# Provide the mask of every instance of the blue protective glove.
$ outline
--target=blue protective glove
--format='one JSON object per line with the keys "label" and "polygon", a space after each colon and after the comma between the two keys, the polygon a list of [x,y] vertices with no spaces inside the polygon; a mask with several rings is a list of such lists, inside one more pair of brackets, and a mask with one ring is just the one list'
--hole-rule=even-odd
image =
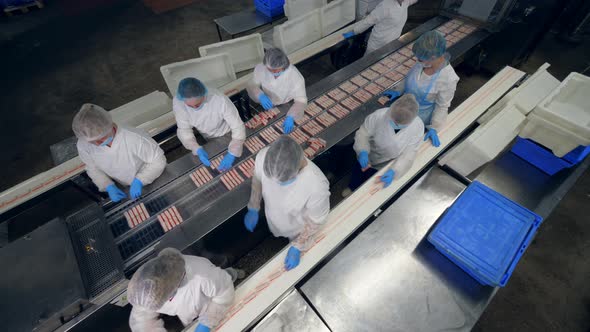
{"label": "blue protective glove", "polygon": [[203,164],[208,167],[212,166],[211,165],[208,154],[205,149],[204,149],[201,147],[197,149],[196,153],[202,163]]}
{"label": "blue protective glove", "polygon": [[132,199],[136,199],[140,197],[142,193],[143,184],[139,179],[135,178],[134,179],[131,184],[130,189],[130,196]]}
{"label": "blue protective glove", "polygon": [[384,188],[386,188],[392,183],[395,173],[392,169],[390,169],[384,173],[380,178],[380,179],[384,184]]}
{"label": "blue protective glove", "polygon": [[390,101],[395,99],[399,97],[401,94],[400,92],[392,90],[387,90],[382,94],[385,96],[389,97]]}
{"label": "blue protective glove", "polygon": [[197,329],[196,327],[195,332],[210,332],[210,328],[202,324],[198,324]]}
{"label": "blue protective glove", "polygon": [[294,127],[294,119],[292,116],[288,115],[285,119],[283,127],[284,133],[284,134],[288,134],[291,133]]}
{"label": "blue protective glove", "polygon": [[244,222],[245,226],[248,231],[253,232],[258,222],[259,217],[259,213],[257,209],[249,208],[247,213],[244,218]]}
{"label": "blue protective glove", "polygon": [[286,270],[290,270],[298,266],[300,262],[300,258],[301,254],[300,250],[292,246],[291,246],[288,251],[287,255],[285,259],[285,266]]}
{"label": "blue protective glove", "polygon": [[230,153],[227,153],[222,160],[218,168],[219,171],[224,172],[230,169],[232,166],[234,162],[236,157]]}
{"label": "blue protective glove", "polygon": [[106,190],[110,198],[113,202],[118,202],[127,197],[127,195],[114,184],[112,184],[108,186],[107,185]]}
{"label": "blue protective glove", "polygon": [[364,169],[368,167],[369,163],[369,155],[367,151],[364,150],[360,152],[358,156],[358,161],[362,169]]}
{"label": "blue protective glove", "polygon": [[262,92],[263,93],[260,93],[258,97],[261,105],[262,105],[265,110],[270,110],[274,106],[272,102],[268,96]]}
{"label": "blue protective glove", "polygon": [[432,128],[430,128],[426,134],[424,138],[424,142],[425,141],[428,139],[430,139],[432,141],[432,145],[435,147],[439,147],[440,145],[440,141],[436,130]]}
{"label": "blue protective glove", "polygon": [[348,31],[350,32],[343,33],[343,37],[346,39],[348,39],[354,36],[355,35],[354,31]]}

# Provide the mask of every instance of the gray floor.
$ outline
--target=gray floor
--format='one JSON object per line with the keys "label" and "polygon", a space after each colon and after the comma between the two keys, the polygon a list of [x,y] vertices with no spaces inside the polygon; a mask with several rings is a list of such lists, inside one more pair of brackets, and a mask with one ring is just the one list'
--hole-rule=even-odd
{"label": "gray floor", "polygon": [[[82,103],[93,102],[111,109],[156,90],[167,91],[159,70],[160,65],[196,57],[198,46],[218,41],[212,19],[248,8],[253,1],[203,0],[182,9],[156,16],[139,1],[123,1],[117,10],[94,11],[91,15],[81,18],[63,18],[50,7],[46,18],[43,12],[33,12],[44,24],[23,34],[15,35],[36,25],[34,19],[26,18],[21,22],[18,17],[0,20],[2,50],[0,59],[5,68],[0,86],[3,92],[0,107],[5,113],[0,129],[4,133],[0,191],[52,166],[49,145],[72,135],[70,127],[71,119]],[[586,172],[546,222],[507,286],[499,292],[476,327],[475,331],[589,331],[590,291],[586,281],[590,268],[587,257],[590,252],[590,225],[585,208],[590,205],[590,173]],[[546,61],[553,64],[551,71],[561,80],[571,71],[584,71],[589,65],[590,43],[574,47],[558,43],[549,35],[522,68],[530,72]],[[310,82],[333,70],[325,57],[301,68]],[[461,96],[457,96],[456,104],[485,82],[485,76],[461,74]]]}

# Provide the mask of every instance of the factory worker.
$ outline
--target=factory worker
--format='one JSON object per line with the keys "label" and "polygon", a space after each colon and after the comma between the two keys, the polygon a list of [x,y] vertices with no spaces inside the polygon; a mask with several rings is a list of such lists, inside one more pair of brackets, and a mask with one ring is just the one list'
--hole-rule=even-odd
{"label": "factory worker", "polygon": [[162,174],[166,165],[166,159],[163,151],[153,139],[137,129],[125,128],[114,123],[109,113],[99,106],[91,104],[84,104],[73,119],[72,128],[78,140],[77,145],[78,155],[86,167],[86,172],[101,192],[106,191],[112,201],[117,202],[128,196],[119,188],[115,182],[130,187],[130,198],[135,199],[141,196],[143,186],[151,183]]}
{"label": "factory worker", "polygon": [[326,221],[330,208],[330,201],[329,182],[319,168],[312,162],[304,156],[302,148],[289,136],[283,135],[268,147],[261,150],[256,157],[250,200],[244,222],[247,229],[252,232],[258,223],[261,200],[265,201],[265,213],[270,231],[276,236],[287,237],[292,241],[284,263],[287,270],[293,269],[299,264],[301,252],[308,249],[313,236]]}
{"label": "factory worker", "polygon": [[368,43],[365,55],[374,51],[399,38],[401,34],[408,17],[408,7],[416,3],[419,0],[384,0],[377,5],[373,11],[357,24],[353,31],[347,32],[342,35],[346,38],[350,38],[357,34],[362,33],[371,27],[373,27]]}
{"label": "factory worker", "polygon": [[255,67],[252,81],[248,85],[247,90],[248,94],[252,100],[262,105],[265,110],[293,101],[293,103],[288,112],[283,127],[284,134],[289,134],[293,130],[295,122],[301,120],[308,102],[307,98],[304,78],[295,66],[291,65],[287,55],[281,50],[277,48],[266,49],[262,65],[260,64]]}
{"label": "factory worker", "polygon": [[209,91],[201,81],[195,78],[189,77],[180,81],[176,95],[173,101],[173,110],[177,124],[177,135],[183,146],[197,156],[205,166],[211,166],[207,151],[199,145],[193,132],[194,127],[206,139],[217,138],[232,135],[228,147],[228,152],[222,160],[219,166],[219,171],[226,171],[230,169],[236,158],[241,156],[246,134],[245,127],[236,108],[227,96],[215,90]]}
{"label": "factory worker", "polygon": [[355,142],[353,147],[357,155],[358,162],[354,164],[349,187],[341,193],[345,197],[358,188],[364,182],[393,160],[391,167],[379,178],[386,188],[396,179],[404,175],[411,167],[414,161],[424,133],[424,125],[422,121],[417,115],[419,106],[414,96],[408,93],[399,98],[388,108],[379,109],[367,117],[355,135]]}
{"label": "factory worker", "polygon": [[198,325],[195,332],[207,332],[215,328],[224,317],[227,310],[234,300],[234,288],[233,283],[243,271],[229,268],[224,270],[214,265],[208,260],[202,257],[181,254],[177,249],[166,248],[155,257],[144,264],[135,272],[128,285],[127,292],[128,301],[133,305],[129,321],[131,332],[166,332],[163,320],[158,317],[162,314],[173,316],[178,316],[184,326],[189,325],[193,320],[198,319]]}
{"label": "factory worker", "polygon": [[441,146],[438,134],[445,124],[447,119],[449,107],[454,96],[459,78],[449,63],[449,57],[446,51],[446,41],[443,35],[437,31],[429,31],[420,37],[413,45],[413,51],[418,60],[406,77],[404,81],[394,89],[398,91],[387,91],[383,94],[395,99],[401,92],[414,94],[420,105],[419,116],[427,127],[427,132],[423,140],[430,139],[435,148]]}

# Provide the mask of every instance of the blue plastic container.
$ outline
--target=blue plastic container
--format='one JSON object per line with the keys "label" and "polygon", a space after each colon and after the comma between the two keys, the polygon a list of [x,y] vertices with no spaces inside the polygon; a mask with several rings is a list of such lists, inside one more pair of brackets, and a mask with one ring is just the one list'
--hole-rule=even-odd
{"label": "blue plastic container", "polygon": [[590,146],[580,146],[570,152],[562,158],[574,165],[575,165],[583,161],[590,153]]}
{"label": "blue plastic container", "polygon": [[264,15],[269,17],[273,17],[280,16],[284,14],[284,0],[255,0],[255,4],[256,10]]}
{"label": "blue plastic container", "polygon": [[496,286],[504,286],[507,282],[542,221],[541,217],[478,182],[473,182],[460,196],[441,218],[428,237],[429,242],[433,244],[438,250],[483,285]]}
{"label": "blue plastic container", "polygon": [[[557,157],[549,150],[533,141],[519,137],[517,137],[517,140],[510,151],[549,175],[553,175],[562,170],[573,166],[579,162],[574,163],[567,160],[566,158],[569,154],[561,158]],[[569,153],[574,153],[569,158],[573,160],[579,159],[580,155],[575,150]]]}
{"label": "blue plastic container", "polygon": [[28,4],[35,2],[35,0],[0,0],[0,7],[2,8],[6,8],[16,6],[20,6]]}

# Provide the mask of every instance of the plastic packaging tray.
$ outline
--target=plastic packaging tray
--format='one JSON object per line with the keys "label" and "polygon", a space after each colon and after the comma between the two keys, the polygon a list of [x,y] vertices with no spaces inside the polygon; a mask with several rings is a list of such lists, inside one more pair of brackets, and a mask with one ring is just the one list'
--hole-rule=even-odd
{"label": "plastic packaging tray", "polygon": [[330,3],[320,9],[322,28],[322,35],[326,36],[338,30],[349,23],[355,20],[356,16],[356,4],[355,0],[338,0]]}
{"label": "plastic packaging tray", "polygon": [[533,238],[542,221],[541,217],[517,204],[482,184],[475,181],[466,189],[440,219],[428,237],[429,241],[443,254],[482,284],[492,286],[505,286],[518,262]]}
{"label": "plastic packaging tray", "polygon": [[300,16],[304,15],[313,10],[321,8],[327,4],[327,0],[285,0],[284,10],[285,14],[289,19],[293,19]]}
{"label": "plastic packaging tray", "polygon": [[562,158],[557,157],[548,149],[530,140],[519,137],[510,151],[544,172],[549,175],[553,175],[562,170],[573,166],[582,161],[584,158],[590,151],[587,147],[579,147],[573,150]]}
{"label": "plastic packaging tray", "polygon": [[253,68],[258,64],[262,62],[264,55],[264,50],[261,35],[257,33],[246,36],[217,43],[199,47],[199,52],[202,57],[213,55],[226,53],[230,56],[235,73]]}
{"label": "plastic packaging tray", "polygon": [[274,28],[273,35],[274,45],[282,49],[285,53],[290,54],[322,38],[322,33],[320,13],[320,9],[316,9],[304,15],[288,21]]}
{"label": "plastic packaging tray", "polygon": [[160,69],[172,96],[175,96],[179,83],[183,78],[190,77],[194,77],[202,81],[206,85],[210,87],[217,88],[233,81],[237,79],[233,67],[229,54],[225,53],[170,64],[162,66]]}

